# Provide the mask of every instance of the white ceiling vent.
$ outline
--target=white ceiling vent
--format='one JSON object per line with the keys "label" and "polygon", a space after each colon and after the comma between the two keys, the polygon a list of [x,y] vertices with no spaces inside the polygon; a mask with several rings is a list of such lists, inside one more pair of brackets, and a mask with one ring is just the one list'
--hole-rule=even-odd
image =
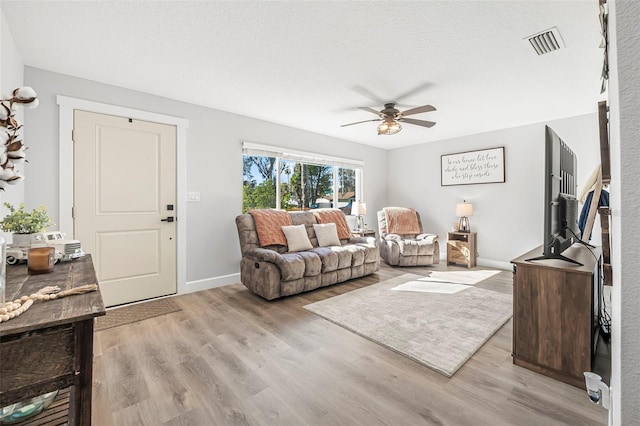
{"label": "white ceiling vent", "polygon": [[539,56],[559,49],[565,46],[562,38],[556,26],[554,27],[527,37],[524,40],[528,42]]}

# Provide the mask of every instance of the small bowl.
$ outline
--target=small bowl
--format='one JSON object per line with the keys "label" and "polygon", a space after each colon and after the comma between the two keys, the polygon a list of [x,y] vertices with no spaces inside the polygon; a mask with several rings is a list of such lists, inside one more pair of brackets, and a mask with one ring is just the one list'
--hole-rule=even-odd
{"label": "small bowl", "polygon": [[13,404],[0,408],[0,425],[11,424],[15,424],[38,414],[47,408],[53,401],[58,393],[57,390],[32,398],[29,400]]}

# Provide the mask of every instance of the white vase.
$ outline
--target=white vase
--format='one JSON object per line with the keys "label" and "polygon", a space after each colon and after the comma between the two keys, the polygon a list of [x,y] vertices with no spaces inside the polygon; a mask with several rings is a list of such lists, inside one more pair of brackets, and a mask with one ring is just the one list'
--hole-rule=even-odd
{"label": "white vase", "polygon": [[12,245],[15,247],[27,247],[27,248],[31,247],[33,234],[25,234],[15,233],[13,234],[12,235]]}

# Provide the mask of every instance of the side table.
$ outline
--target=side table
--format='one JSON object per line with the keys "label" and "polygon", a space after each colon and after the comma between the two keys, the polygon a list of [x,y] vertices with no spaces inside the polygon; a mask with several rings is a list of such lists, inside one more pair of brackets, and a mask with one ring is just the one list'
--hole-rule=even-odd
{"label": "side table", "polygon": [[375,230],[369,229],[366,229],[362,230],[352,230],[351,233],[353,237],[376,237],[376,233]]}
{"label": "side table", "polygon": [[[99,288],[98,291],[47,301],[38,301],[20,316],[0,324],[0,407],[27,399],[58,389],[68,396],[68,415],[58,423],[78,426],[91,425],[93,346],[94,318],[106,313]],[[7,300],[14,300],[20,296],[32,294],[46,286],[59,286],[62,291],[88,284],[97,284],[96,276],[90,254],[70,262],[59,262],[52,273],[37,275],[28,275],[26,265],[7,266]],[[46,417],[49,413],[45,411],[32,419],[37,419],[41,416]]]}
{"label": "side table", "polygon": [[469,268],[476,266],[476,255],[477,251],[476,242],[477,232],[447,232],[447,265],[457,264],[466,266]]}

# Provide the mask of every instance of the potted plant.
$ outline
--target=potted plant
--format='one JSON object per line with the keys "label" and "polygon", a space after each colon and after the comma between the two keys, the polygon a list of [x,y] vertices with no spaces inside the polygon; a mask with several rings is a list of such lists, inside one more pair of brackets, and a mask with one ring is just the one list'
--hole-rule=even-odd
{"label": "potted plant", "polygon": [[0,226],[3,231],[13,233],[13,244],[16,246],[31,246],[31,234],[47,231],[45,230],[53,224],[50,217],[47,214],[46,207],[42,205],[30,212],[26,211],[23,202],[16,208],[9,203],[5,202],[4,205],[9,209],[9,213],[0,222]]}

